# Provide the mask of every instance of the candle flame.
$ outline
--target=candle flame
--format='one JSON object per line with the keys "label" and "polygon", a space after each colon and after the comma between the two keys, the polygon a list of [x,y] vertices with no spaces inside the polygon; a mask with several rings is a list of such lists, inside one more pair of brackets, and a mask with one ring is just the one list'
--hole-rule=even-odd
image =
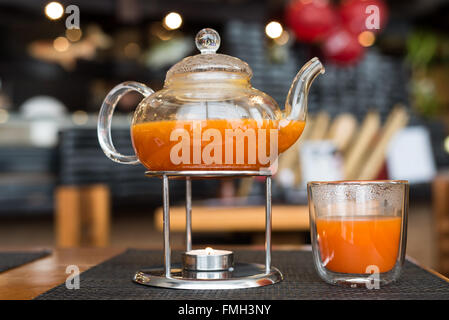
{"label": "candle flame", "polygon": [[206,247],[205,250],[206,254],[209,255],[213,254],[214,252],[213,248],[210,247]]}

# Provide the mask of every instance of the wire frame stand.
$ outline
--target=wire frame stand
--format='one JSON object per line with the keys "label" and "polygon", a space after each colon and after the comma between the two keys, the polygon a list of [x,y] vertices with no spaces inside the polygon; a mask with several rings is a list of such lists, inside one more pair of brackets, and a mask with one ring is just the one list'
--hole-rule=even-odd
{"label": "wire frame stand", "polygon": [[[137,283],[150,286],[179,289],[232,289],[256,287],[274,284],[283,280],[283,276],[279,270],[271,265],[271,233],[272,229],[271,190],[271,171],[265,171],[150,171],[146,171],[146,177],[157,177],[162,178],[163,209],[164,266],[160,268],[151,268],[137,271],[133,279]],[[247,263],[235,263],[233,267],[220,271],[196,271],[187,270],[180,264],[171,264],[170,229],[169,186],[169,178],[180,178],[186,180],[186,252],[192,250],[192,193],[191,180],[197,178],[248,177],[261,176],[265,177],[266,190],[265,219],[265,264]]]}

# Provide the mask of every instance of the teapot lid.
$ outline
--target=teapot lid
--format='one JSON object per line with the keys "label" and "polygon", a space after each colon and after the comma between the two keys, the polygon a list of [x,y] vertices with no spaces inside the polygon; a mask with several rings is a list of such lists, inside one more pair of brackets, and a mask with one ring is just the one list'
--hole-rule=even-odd
{"label": "teapot lid", "polygon": [[[220,37],[217,31],[210,28],[205,28],[198,32],[195,39],[196,46],[201,53],[196,55],[187,57],[182,60],[171,67],[168,72],[166,78],[166,83],[169,82],[172,77],[178,75],[196,74],[205,75],[204,72],[214,72],[215,76],[217,73],[228,74],[225,78],[252,78],[252,71],[247,63],[235,57],[223,54],[216,53],[220,45]],[[216,78],[222,79],[223,77],[213,77],[208,79]]]}

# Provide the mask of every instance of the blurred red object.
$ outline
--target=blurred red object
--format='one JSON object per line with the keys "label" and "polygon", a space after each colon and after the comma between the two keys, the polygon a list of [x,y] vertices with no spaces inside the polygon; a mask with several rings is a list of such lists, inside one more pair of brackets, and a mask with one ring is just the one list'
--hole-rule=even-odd
{"label": "blurred red object", "polygon": [[305,42],[313,42],[323,40],[326,35],[328,34],[338,21],[338,19],[334,10],[327,0],[293,0],[287,5],[286,12],[286,19],[287,23],[294,32],[298,40]]}
{"label": "blurred red object", "polygon": [[[388,16],[388,9],[386,4],[381,0],[347,0],[342,3],[340,7],[339,12],[343,25],[351,32],[357,35],[364,31],[368,30],[375,33],[380,31],[385,26]],[[376,20],[378,24],[377,28],[374,27]]]}
{"label": "blurred red object", "polygon": [[384,160],[384,164],[383,162],[381,169],[378,174],[376,178],[376,180],[385,180],[389,179],[389,177],[388,168],[386,163]]}
{"label": "blurred red object", "polygon": [[323,52],[326,58],[338,64],[343,65],[347,65],[352,64],[360,60],[364,52],[364,49],[359,43],[356,35],[350,32],[344,27],[340,26],[332,30],[330,34],[325,40],[322,46]]}

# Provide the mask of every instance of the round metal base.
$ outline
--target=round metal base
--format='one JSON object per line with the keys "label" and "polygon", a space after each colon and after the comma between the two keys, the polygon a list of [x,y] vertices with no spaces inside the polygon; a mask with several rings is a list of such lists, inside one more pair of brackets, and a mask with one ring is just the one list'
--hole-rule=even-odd
{"label": "round metal base", "polygon": [[283,276],[277,268],[271,267],[270,273],[265,273],[265,266],[260,264],[237,263],[234,267],[227,271],[194,272],[182,269],[181,265],[173,265],[171,269],[171,277],[166,277],[163,268],[156,268],[146,269],[136,272],[133,281],[140,284],[151,286],[178,289],[214,290],[219,289],[238,289],[264,286],[274,284],[283,280]]}

